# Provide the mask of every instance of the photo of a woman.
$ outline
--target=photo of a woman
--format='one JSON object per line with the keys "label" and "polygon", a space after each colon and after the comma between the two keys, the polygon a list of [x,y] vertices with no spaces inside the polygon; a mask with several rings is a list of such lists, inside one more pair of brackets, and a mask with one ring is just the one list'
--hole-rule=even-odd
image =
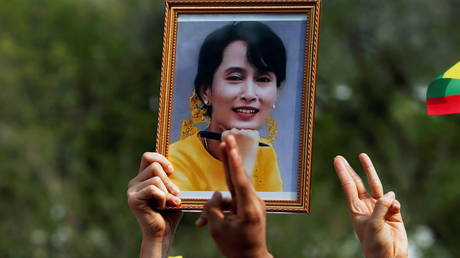
{"label": "photo of a woman", "polygon": [[[259,146],[259,135],[257,130],[265,123],[277,100],[279,88],[285,79],[286,61],[286,53],[282,40],[265,25],[259,22],[237,22],[225,26],[211,33],[205,40],[200,50],[198,72],[195,78],[195,93],[202,102],[207,115],[210,119],[210,124],[206,131],[223,135],[232,134],[236,136],[246,170],[250,176],[257,191],[270,192],[278,192],[283,190],[275,149],[271,146]],[[206,191],[221,190],[227,190],[224,169],[222,164],[219,160],[219,140],[212,140],[202,135],[196,134],[172,144],[169,151],[169,159],[173,164],[175,171],[171,179],[182,190]]]}
{"label": "photo of a woman", "polygon": [[[209,32],[203,39],[199,47],[187,49],[187,44],[181,45],[189,52],[194,51],[198,52],[195,67],[188,67],[189,70],[195,68],[194,80],[180,83],[180,72],[176,71],[176,85],[193,84],[193,93],[183,93],[182,88],[176,88],[176,96],[182,94],[191,96],[190,101],[195,107],[189,106],[189,111],[173,111],[173,118],[184,113],[201,116],[206,120],[204,127],[176,140],[172,140],[168,152],[168,158],[174,166],[174,172],[170,178],[182,191],[228,191],[224,170],[220,155],[219,146],[221,138],[230,134],[235,135],[245,169],[258,192],[282,192],[286,190],[279,164],[279,155],[272,143],[266,139],[267,124],[276,110],[281,91],[285,88],[287,61],[287,51],[282,39],[265,23],[252,20],[246,21],[229,21]],[[284,156],[289,157],[295,155],[295,150],[294,152]],[[184,131],[184,122],[179,130]],[[179,131],[177,127],[171,131]],[[292,116],[297,111],[293,109]],[[288,135],[285,140],[291,140]]]}

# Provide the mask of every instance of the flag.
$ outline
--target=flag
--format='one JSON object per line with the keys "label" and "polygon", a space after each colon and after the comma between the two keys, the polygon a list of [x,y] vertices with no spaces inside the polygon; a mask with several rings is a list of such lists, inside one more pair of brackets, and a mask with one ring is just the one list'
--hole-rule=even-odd
{"label": "flag", "polygon": [[427,92],[427,111],[429,115],[443,115],[447,114],[460,113],[460,61],[452,67],[443,74],[436,78],[429,86]]}

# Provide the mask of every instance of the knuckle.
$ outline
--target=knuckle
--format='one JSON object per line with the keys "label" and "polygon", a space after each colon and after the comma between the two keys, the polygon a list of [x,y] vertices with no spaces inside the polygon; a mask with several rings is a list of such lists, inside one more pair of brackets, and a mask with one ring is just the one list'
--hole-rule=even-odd
{"label": "knuckle", "polygon": [[157,169],[162,169],[162,167],[160,163],[155,161],[155,162],[152,163],[152,165],[155,169],[159,170]]}
{"label": "knuckle", "polygon": [[152,183],[156,184],[160,184],[162,181],[160,177],[158,176],[156,176],[152,178]]}
{"label": "knuckle", "polygon": [[161,178],[164,185],[167,186],[172,186],[173,184],[171,180],[167,177],[163,177],[165,178]]}
{"label": "knuckle", "polygon": [[126,192],[127,199],[130,200],[131,199],[133,194],[131,190],[129,188]]}
{"label": "knuckle", "polygon": [[387,200],[387,199],[382,198],[380,199],[376,202],[383,206],[388,207],[390,207],[392,203],[392,201],[391,200]]}
{"label": "knuckle", "polygon": [[166,193],[162,191],[156,191],[158,196],[160,197],[158,198],[165,199],[166,199]]}
{"label": "knuckle", "polygon": [[144,160],[148,160],[152,153],[150,152],[144,152],[142,155],[141,159]]}
{"label": "knuckle", "polygon": [[[255,192],[255,191],[252,187],[252,185],[248,182],[241,182],[239,185],[241,195],[246,197],[249,200],[253,202],[257,202],[258,198],[258,196]],[[246,180],[244,181],[248,181],[250,180]]]}
{"label": "knuckle", "polygon": [[159,163],[155,162],[154,162],[150,164],[148,168],[150,172],[151,173],[155,175],[159,174],[158,173],[159,168],[161,167]]}
{"label": "knuckle", "polygon": [[157,193],[155,186],[152,186],[152,185],[148,187],[148,190],[151,195],[155,195],[156,191]]}
{"label": "knuckle", "polygon": [[383,188],[380,181],[375,180],[371,180],[369,183],[369,185],[373,188],[379,189],[383,189]]}
{"label": "knuckle", "polygon": [[355,184],[354,182],[350,180],[349,182],[348,180],[346,181],[341,182],[342,189],[345,191],[347,191],[347,190],[356,188]]}
{"label": "knuckle", "polygon": [[246,215],[245,223],[250,224],[258,224],[262,222],[262,217],[260,213],[255,209],[254,209],[247,212]]}
{"label": "knuckle", "polygon": [[162,155],[156,152],[144,152],[142,155],[142,159],[146,161],[155,162],[162,159],[163,157]]}

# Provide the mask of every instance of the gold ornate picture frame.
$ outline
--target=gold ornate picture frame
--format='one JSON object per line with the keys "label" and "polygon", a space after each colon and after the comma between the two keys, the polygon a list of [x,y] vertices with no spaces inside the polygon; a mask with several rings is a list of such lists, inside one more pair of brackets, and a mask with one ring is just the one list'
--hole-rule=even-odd
{"label": "gold ornate picture frame", "polygon": [[[207,136],[203,136],[213,117],[212,113],[224,108],[224,104],[215,103],[212,112],[205,97],[195,92],[195,85],[201,85],[198,74],[208,70],[202,66],[211,66],[215,59],[219,68],[230,43],[241,41],[240,45],[234,44],[236,51],[244,46],[250,71],[243,76],[248,76],[250,83],[272,85],[276,82],[276,98],[272,109],[264,108],[271,95],[263,95],[263,87],[246,90],[242,99],[254,101],[254,108],[249,103],[246,111],[232,106],[243,120],[250,120],[262,114],[269,113],[263,124],[256,124],[261,137],[252,177],[253,183],[259,188],[258,193],[265,202],[268,212],[309,212],[311,180],[314,109],[315,102],[320,9],[320,0],[235,0],[231,1],[213,0],[166,0],[160,102],[157,132],[156,151],[166,156],[172,161],[178,175],[171,176],[188,186],[181,190],[182,210],[200,210],[215,190],[221,190],[218,185],[214,188],[209,182],[220,182],[215,178],[210,178],[207,183],[199,181],[213,176],[220,177],[218,160],[207,152]],[[235,32],[235,40],[224,46],[222,51],[212,52],[218,46],[217,42],[228,40],[230,31],[237,31],[241,26],[245,32]],[[280,64],[283,59],[279,48],[266,50],[278,41],[285,47],[285,74]],[[253,27],[268,30],[270,35],[274,34],[276,39],[265,38],[257,39],[259,32],[251,33]],[[256,61],[252,60],[249,53],[253,38],[261,47],[252,51]],[[226,77],[233,85],[244,81],[240,75]],[[200,54],[200,51],[220,53],[210,59],[202,57],[211,54]],[[213,84],[216,80],[217,67],[209,77]],[[261,72],[255,66],[267,67],[267,72]],[[209,40],[220,36],[216,42]],[[229,196],[228,192],[222,191],[224,195]]]}

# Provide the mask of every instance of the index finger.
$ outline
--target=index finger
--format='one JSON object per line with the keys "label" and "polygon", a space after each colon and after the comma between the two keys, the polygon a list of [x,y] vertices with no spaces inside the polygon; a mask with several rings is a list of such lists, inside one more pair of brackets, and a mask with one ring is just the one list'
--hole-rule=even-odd
{"label": "index finger", "polygon": [[231,196],[234,198],[234,202],[236,202],[237,214],[246,214],[251,213],[254,208],[253,201],[257,199],[257,195],[255,190],[250,181],[246,173],[244,168],[236,146],[235,138],[231,135],[225,138],[226,145],[227,163],[227,169],[226,173],[228,173],[234,188],[235,196]]}
{"label": "index finger", "polygon": [[340,181],[346,198],[350,208],[354,201],[359,199],[357,188],[355,183],[353,179],[350,175],[345,160],[342,156],[336,156],[334,159],[334,165],[335,169]]}
{"label": "index finger", "polygon": [[144,152],[142,156],[140,165],[139,172],[141,172],[152,163],[157,162],[162,166],[164,170],[168,175],[172,174],[174,170],[172,165],[167,158],[160,154],[155,152]]}

